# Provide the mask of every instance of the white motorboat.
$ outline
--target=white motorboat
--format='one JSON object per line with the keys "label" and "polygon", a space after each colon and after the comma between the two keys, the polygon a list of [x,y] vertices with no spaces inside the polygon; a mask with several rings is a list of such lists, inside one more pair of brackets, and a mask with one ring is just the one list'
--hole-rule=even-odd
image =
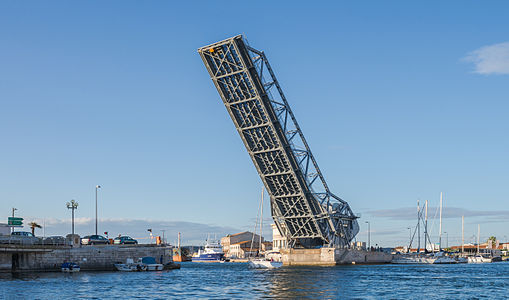
{"label": "white motorboat", "polygon": [[283,264],[282,262],[272,261],[264,259],[253,259],[248,262],[249,266],[249,267],[259,269],[269,269],[280,268]]}
{"label": "white motorboat", "polygon": [[437,258],[428,256],[420,255],[400,255],[396,257],[390,262],[393,264],[434,264]]}
{"label": "white motorboat", "polygon": [[472,256],[468,257],[468,263],[490,263],[492,262],[492,258],[488,257],[485,257],[481,255],[475,255],[477,256]]}
{"label": "white motorboat", "polygon": [[141,263],[134,263],[133,259],[129,258],[128,257],[125,264],[121,263],[114,264],[115,268],[119,271],[127,272],[140,271],[145,271],[147,270],[147,266]]}
{"label": "white motorboat", "polygon": [[433,264],[454,264],[459,262],[453,257],[447,255],[443,252],[439,252],[434,255],[435,261],[434,260]]}

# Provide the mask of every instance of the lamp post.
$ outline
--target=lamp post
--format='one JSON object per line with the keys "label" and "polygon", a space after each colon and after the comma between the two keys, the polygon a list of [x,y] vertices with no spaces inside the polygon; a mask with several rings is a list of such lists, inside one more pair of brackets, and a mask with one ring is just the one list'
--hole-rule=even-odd
{"label": "lamp post", "polygon": [[95,212],[95,235],[98,235],[98,204],[98,189],[102,188],[101,187],[100,185],[96,185],[95,190],[95,205],[96,203]]}
{"label": "lamp post", "polygon": [[67,202],[67,208],[72,210],[72,236],[74,240],[74,210],[76,210],[78,206],[78,202],[74,201],[76,200],[72,200],[69,202]]}
{"label": "lamp post", "polygon": [[365,223],[369,224],[368,225],[368,251],[370,251],[370,222],[366,221]]}
{"label": "lamp post", "polygon": [[[409,231],[409,249],[411,244],[412,238],[412,233],[411,229],[412,229],[411,227],[407,227],[407,228]],[[410,248],[409,251],[410,253]]]}

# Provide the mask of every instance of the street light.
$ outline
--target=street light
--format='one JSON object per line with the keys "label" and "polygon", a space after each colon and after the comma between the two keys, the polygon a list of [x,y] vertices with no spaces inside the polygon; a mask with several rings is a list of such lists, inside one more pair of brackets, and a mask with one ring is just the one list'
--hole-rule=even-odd
{"label": "street light", "polygon": [[97,202],[98,196],[98,189],[102,188],[101,187],[100,185],[96,185],[95,190],[95,202],[96,206],[95,213],[95,235],[98,235],[98,211],[97,206],[98,200]]}
{"label": "street light", "polygon": [[368,224],[368,252],[370,249],[370,222],[366,221],[364,222]]}
{"label": "street light", "polygon": [[409,248],[411,243],[412,237],[412,233],[411,229],[413,229],[411,227],[407,227],[407,228],[409,231]]}
{"label": "street light", "polygon": [[66,203],[67,207],[67,208],[72,210],[72,237],[74,241],[74,210],[76,210],[78,206],[78,202],[74,201],[76,200],[71,200],[71,201]]}

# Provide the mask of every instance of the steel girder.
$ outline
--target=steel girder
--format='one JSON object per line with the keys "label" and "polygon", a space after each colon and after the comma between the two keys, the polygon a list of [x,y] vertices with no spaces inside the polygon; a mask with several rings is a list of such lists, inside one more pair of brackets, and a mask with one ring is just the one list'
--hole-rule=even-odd
{"label": "steel girder", "polygon": [[348,246],[359,230],[356,218],[347,202],[331,193],[280,86],[264,53],[251,47],[245,43],[241,35],[200,48],[198,51],[257,170],[270,196],[272,215],[276,225],[291,247],[303,247],[307,248],[325,245],[339,247]]}

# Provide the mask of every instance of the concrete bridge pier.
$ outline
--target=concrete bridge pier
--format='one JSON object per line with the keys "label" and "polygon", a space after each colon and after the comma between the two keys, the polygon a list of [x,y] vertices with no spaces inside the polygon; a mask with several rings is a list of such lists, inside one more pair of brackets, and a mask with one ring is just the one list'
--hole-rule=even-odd
{"label": "concrete bridge pier", "polygon": [[392,255],[382,252],[377,252],[351,249],[333,248],[325,248],[313,249],[281,249],[282,259],[284,265],[291,266],[310,266],[314,265],[319,266],[330,266],[346,264],[379,264],[390,263],[392,260]]}

